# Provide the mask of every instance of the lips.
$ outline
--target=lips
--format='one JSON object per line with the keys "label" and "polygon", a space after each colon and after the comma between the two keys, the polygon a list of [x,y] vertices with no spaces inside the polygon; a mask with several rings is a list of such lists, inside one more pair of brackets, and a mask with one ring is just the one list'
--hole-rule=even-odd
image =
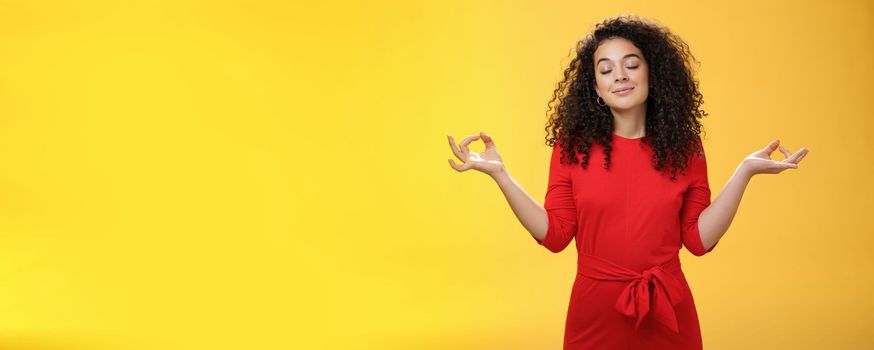
{"label": "lips", "polygon": [[622,93],[633,89],[633,87],[622,87],[618,89],[613,91],[613,93]]}

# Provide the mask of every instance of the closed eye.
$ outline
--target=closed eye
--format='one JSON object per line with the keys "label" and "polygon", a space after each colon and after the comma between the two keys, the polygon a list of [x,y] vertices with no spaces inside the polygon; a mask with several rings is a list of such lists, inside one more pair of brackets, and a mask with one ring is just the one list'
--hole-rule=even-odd
{"label": "closed eye", "polygon": [[[611,70],[607,70],[609,71],[603,71],[601,72],[602,76],[603,74],[607,74],[613,71]],[[637,66],[630,66],[626,68],[632,69],[636,69],[640,66],[639,65]]]}

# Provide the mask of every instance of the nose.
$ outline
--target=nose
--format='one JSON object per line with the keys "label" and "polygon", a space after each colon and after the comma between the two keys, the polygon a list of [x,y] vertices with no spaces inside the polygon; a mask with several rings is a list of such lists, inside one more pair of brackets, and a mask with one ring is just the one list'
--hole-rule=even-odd
{"label": "nose", "polygon": [[617,82],[620,81],[628,80],[628,76],[627,71],[624,66],[620,66],[613,70],[615,73],[615,79]]}
{"label": "nose", "polygon": [[621,70],[617,69],[616,71],[618,72],[616,77],[616,81],[623,81],[628,80],[628,78],[626,72],[623,70]]}

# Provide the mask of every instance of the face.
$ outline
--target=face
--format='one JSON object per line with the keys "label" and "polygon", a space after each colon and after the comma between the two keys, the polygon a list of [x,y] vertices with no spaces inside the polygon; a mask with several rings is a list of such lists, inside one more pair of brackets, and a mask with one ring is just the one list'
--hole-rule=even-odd
{"label": "face", "polygon": [[[594,53],[595,69],[595,91],[612,110],[628,110],[636,108],[644,104],[648,96],[648,65],[644,59],[642,52],[629,40],[622,38],[613,38],[602,41]],[[629,88],[631,90],[621,91]]]}

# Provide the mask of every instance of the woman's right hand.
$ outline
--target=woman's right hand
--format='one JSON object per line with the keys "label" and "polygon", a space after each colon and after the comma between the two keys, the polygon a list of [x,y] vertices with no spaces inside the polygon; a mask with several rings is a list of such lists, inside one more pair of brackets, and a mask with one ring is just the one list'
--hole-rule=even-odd
{"label": "woman's right hand", "polygon": [[[452,159],[449,159],[450,166],[458,172],[462,172],[471,169],[477,170],[487,174],[492,177],[506,169],[491,137],[483,132],[477,135],[472,135],[466,138],[457,146],[452,136],[448,135],[449,144],[456,157],[464,163],[458,166]],[[468,150],[468,143],[481,138],[486,147],[485,151],[479,153]]]}

